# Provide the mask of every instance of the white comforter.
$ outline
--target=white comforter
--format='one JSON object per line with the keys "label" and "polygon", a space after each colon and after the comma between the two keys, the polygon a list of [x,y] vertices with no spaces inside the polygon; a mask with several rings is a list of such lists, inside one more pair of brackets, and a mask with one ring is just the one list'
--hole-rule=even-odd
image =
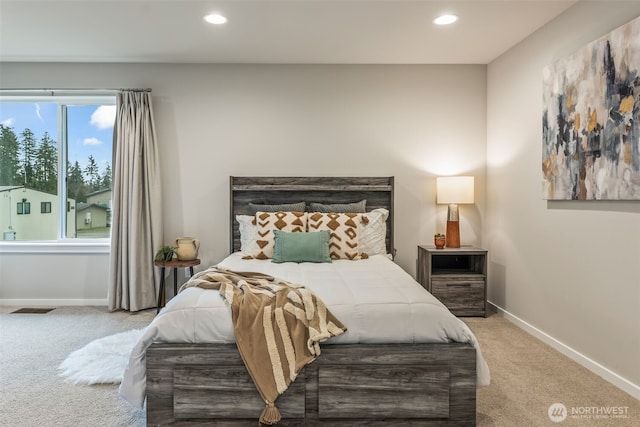
{"label": "white comforter", "polygon": [[[473,344],[477,351],[477,374],[479,387],[490,383],[489,369],[481,353],[477,340],[466,324],[451,314],[448,309],[391,260],[381,255],[358,261],[338,260],[331,263],[316,264],[310,263],[273,263],[268,260],[243,260],[241,253],[234,253],[221,262],[218,267],[237,271],[265,273],[312,289],[326,304],[333,314],[347,326],[348,330],[345,334],[331,339],[330,343],[417,343],[462,342]],[[167,305],[151,323],[133,350],[120,387],[120,395],[135,406],[142,407],[144,402],[146,377],[145,351],[152,342],[195,343],[233,343],[234,339],[230,309],[216,291],[193,287],[185,290],[169,301]]]}

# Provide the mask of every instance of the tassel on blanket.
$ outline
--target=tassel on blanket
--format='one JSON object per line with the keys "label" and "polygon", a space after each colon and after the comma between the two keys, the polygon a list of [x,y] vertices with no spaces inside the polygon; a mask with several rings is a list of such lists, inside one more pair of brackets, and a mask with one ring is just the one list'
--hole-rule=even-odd
{"label": "tassel on blanket", "polygon": [[281,420],[281,415],[279,411],[273,402],[266,402],[266,406],[260,416],[259,421],[262,424],[269,425],[273,425],[277,423]]}

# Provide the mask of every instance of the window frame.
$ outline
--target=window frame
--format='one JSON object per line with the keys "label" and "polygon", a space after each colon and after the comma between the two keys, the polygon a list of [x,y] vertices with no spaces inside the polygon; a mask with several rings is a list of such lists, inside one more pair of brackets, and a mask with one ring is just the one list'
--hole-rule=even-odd
{"label": "window frame", "polygon": [[21,202],[17,202],[17,215],[29,215],[30,213],[30,205],[31,203],[27,201],[19,201]]}
{"label": "window frame", "polygon": [[57,216],[57,239],[43,240],[8,241],[0,240],[0,253],[109,253],[111,237],[93,238],[66,237],[67,229],[67,212],[69,208],[68,198],[66,161],[68,153],[68,145],[67,110],[68,106],[95,105],[116,105],[116,90],[68,90],[64,91],[48,90],[27,90],[18,94],[5,94],[0,88],[0,103],[10,102],[39,103],[57,103],[57,121],[58,176],[57,187],[58,207]]}

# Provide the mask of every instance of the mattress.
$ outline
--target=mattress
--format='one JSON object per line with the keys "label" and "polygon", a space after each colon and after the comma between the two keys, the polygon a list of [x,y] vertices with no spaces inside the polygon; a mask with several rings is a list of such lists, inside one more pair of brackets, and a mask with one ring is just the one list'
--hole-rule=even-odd
{"label": "mattress", "polygon": [[[240,272],[261,272],[311,289],[323,300],[331,312],[348,328],[347,332],[330,340],[330,344],[353,343],[441,343],[455,342],[468,343],[476,347],[478,386],[487,385],[490,381],[489,369],[482,355],[478,341],[466,324],[459,319],[401,268],[386,256],[376,255],[359,261],[335,260],[330,263],[274,263],[269,260],[243,259],[239,252],[226,257],[217,267]],[[144,403],[146,377],[145,351],[153,342],[188,343],[233,343],[234,339],[230,308],[215,290],[189,287],[169,301],[147,328],[133,350],[120,387],[120,395],[132,404],[141,407]]]}

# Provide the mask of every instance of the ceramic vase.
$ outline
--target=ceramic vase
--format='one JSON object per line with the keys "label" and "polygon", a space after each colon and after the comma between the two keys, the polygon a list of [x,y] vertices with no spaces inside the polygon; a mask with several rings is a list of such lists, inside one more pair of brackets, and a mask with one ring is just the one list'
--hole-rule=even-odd
{"label": "ceramic vase", "polygon": [[176,239],[176,250],[175,250],[178,260],[182,260],[184,261],[197,259],[200,244],[199,240],[193,237],[181,237]]}

